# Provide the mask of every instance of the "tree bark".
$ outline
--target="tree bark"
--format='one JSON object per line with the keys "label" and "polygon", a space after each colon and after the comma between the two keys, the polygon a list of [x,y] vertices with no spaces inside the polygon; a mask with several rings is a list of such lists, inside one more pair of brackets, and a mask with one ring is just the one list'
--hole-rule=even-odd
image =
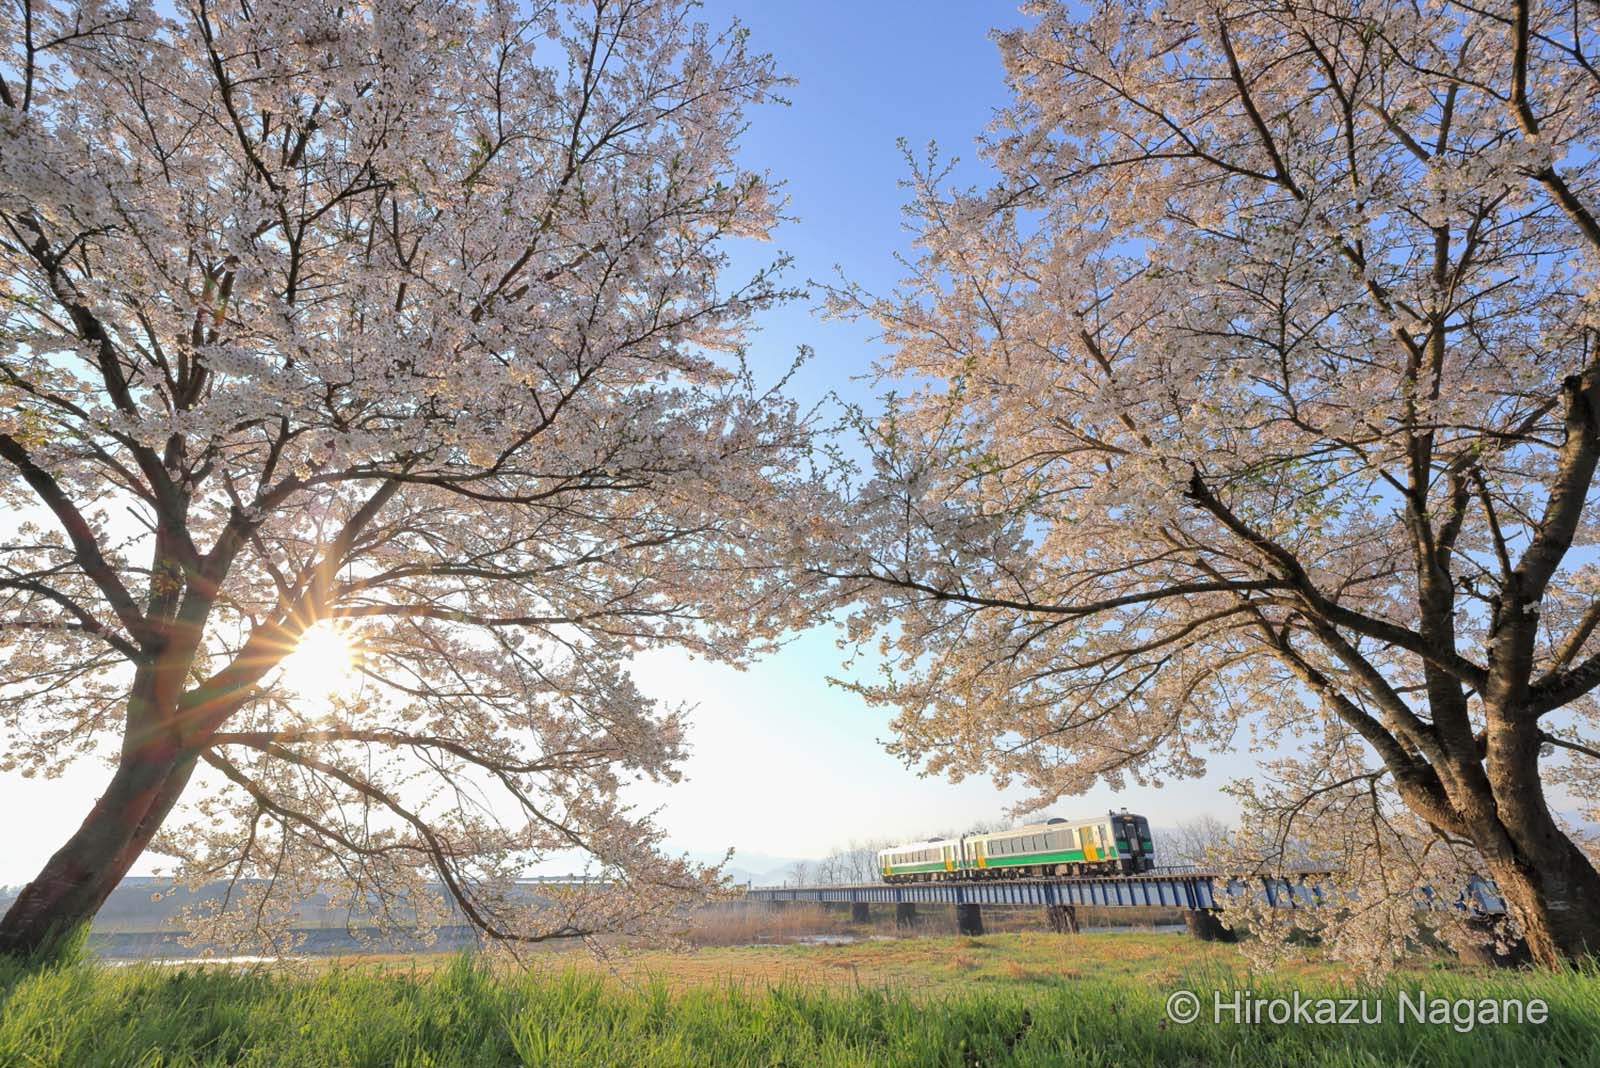
{"label": "tree bark", "polygon": [[1600,957],[1600,874],[1588,858],[1554,822],[1538,786],[1508,784],[1490,770],[1497,810],[1491,834],[1480,835],[1478,822],[1474,820],[1474,838],[1498,890],[1522,928],[1533,960],[1544,966],[1555,967]]}
{"label": "tree bark", "polygon": [[1549,968],[1570,965],[1591,958],[1600,958],[1600,916],[1593,904],[1600,900],[1600,875],[1574,846],[1569,857],[1558,854],[1541,859],[1497,858],[1488,860],[1489,873],[1521,926],[1531,955],[1536,962]]}
{"label": "tree bark", "polygon": [[88,923],[153,838],[185,787],[194,768],[195,755],[177,752],[169,743],[125,753],[104,792],[78,829],[23,890],[0,922],[0,953],[16,956],[37,956]]}

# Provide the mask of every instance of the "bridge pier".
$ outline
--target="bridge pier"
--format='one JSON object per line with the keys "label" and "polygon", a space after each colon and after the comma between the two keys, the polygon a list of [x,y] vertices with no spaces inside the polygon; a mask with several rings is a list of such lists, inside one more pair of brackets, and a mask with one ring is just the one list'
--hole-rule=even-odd
{"label": "bridge pier", "polygon": [[957,904],[956,909],[957,928],[960,935],[979,936],[985,934],[980,904]]}
{"label": "bridge pier", "polygon": [[1079,922],[1075,906],[1069,905],[1046,906],[1047,918],[1051,931],[1060,934],[1076,934],[1080,932]]}
{"label": "bridge pier", "polygon": [[866,923],[870,922],[870,908],[868,903],[864,902],[852,902],[850,908],[850,923]]}
{"label": "bridge pier", "polygon": [[915,903],[909,902],[896,903],[896,927],[900,929],[914,929],[918,923],[917,907]]}
{"label": "bridge pier", "polygon": [[1184,912],[1185,922],[1189,934],[1202,941],[1237,942],[1237,933],[1222,924],[1214,910],[1191,909]]}

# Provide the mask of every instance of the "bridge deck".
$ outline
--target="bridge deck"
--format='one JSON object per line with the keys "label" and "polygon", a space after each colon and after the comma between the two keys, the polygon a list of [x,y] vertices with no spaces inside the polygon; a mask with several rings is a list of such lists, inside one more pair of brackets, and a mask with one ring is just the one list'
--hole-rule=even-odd
{"label": "bridge deck", "polygon": [[[1135,875],[941,881],[937,882],[840,884],[803,887],[749,887],[745,899],[760,902],[805,901],[862,904],[1039,905],[1043,906],[1162,907],[1196,910],[1216,910],[1225,898],[1243,894],[1259,894],[1271,907],[1302,908],[1329,905],[1335,896],[1318,881],[1319,873],[1290,877],[1227,878],[1211,873],[1153,873]],[[1419,907],[1463,907],[1475,913],[1493,914],[1505,912],[1504,902],[1489,882],[1480,880],[1473,884],[1466,900],[1447,906],[1436,899],[1419,900]]]}
{"label": "bridge deck", "polygon": [[749,901],[809,901],[851,903],[917,903],[1018,905],[1095,905],[1111,907],[1160,906],[1193,909],[1217,908],[1210,876],[1144,876],[1007,879],[913,883],[879,883],[798,887],[753,887],[745,893]]}

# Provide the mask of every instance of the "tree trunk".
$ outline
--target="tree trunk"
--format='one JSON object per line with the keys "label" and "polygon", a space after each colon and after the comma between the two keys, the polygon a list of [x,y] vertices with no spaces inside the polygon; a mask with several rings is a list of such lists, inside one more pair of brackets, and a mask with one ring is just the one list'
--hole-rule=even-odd
{"label": "tree trunk", "polygon": [[1518,842],[1518,856],[1486,856],[1489,873],[1522,928],[1533,960],[1549,968],[1575,963],[1590,957],[1600,958],[1600,874],[1576,846],[1563,837],[1560,842],[1544,843]]}
{"label": "tree trunk", "polygon": [[192,754],[175,754],[170,744],[125,754],[103,795],[99,798],[79,828],[24,889],[0,922],[0,953],[17,956],[32,956],[48,952],[54,943],[86,925],[152,839],[187,784],[196,760]]}
{"label": "tree trunk", "polygon": [[[1491,812],[1478,814],[1477,826],[1492,823],[1494,834],[1473,835],[1491,875],[1524,933],[1532,958],[1543,966],[1554,967],[1600,956],[1600,873],[1560,826],[1551,813],[1540,776],[1537,719],[1520,711],[1512,701],[1496,701],[1492,683],[1486,696],[1487,713],[1484,775],[1494,804]],[[1509,696],[1521,699],[1526,689],[1517,686]]]}

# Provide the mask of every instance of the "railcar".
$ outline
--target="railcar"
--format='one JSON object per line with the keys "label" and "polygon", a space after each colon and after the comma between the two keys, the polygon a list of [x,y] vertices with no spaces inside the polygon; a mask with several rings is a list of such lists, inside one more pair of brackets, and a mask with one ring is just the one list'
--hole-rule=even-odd
{"label": "railcar", "polygon": [[1156,856],[1147,819],[1124,811],[1076,820],[1057,818],[1000,831],[901,845],[878,851],[878,868],[885,882],[903,882],[1098,874],[1131,874],[1155,869]]}

